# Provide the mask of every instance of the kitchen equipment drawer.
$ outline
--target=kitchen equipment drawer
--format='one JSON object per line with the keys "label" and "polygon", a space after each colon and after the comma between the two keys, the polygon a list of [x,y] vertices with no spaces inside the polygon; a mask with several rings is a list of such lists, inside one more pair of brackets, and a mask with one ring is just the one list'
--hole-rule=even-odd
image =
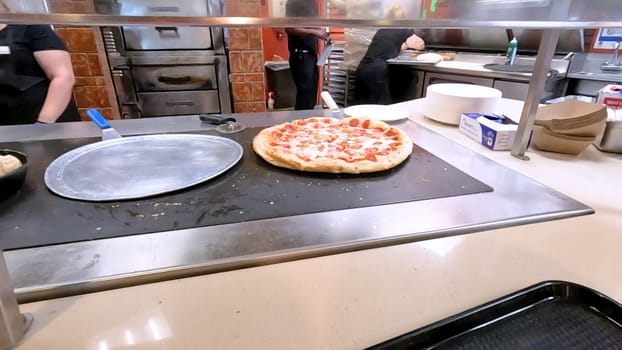
{"label": "kitchen equipment drawer", "polygon": [[209,113],[221,113],[218,90],[211,90],[207,91],[198,91],[154,92],[137,93],[140,103],[143,117],[147,117],[173,115],[183,115]]}
{"label": "kitchen equipment drawer", "polygon": [[139,26],[123,27],[127,50],[133,51],[154,50],[196,49],[213,49],[213,46],[210,28],[181,27],[169,26],[147,27]]}
{"label": "kitchen equipment drawer", "polygon": [[[209,49],[213,48],[211,29],[207,27],[181,27],[165,26],[125,26],[123,29],[127,50],[133,50]],[[131,16],[135,15],[158,16],[206,16],[213,15],[205,1],[197,0],[186,1],[164,0],[117,0],[120,4],[120,15]]]}
{"label": "kitchen equipment drawer", "polygon": [[137,66],[133,67],[134,79],[139,92],[166,91],[176,90],[217,89],[216,67],[213,65],[186,65],[182,66]]}

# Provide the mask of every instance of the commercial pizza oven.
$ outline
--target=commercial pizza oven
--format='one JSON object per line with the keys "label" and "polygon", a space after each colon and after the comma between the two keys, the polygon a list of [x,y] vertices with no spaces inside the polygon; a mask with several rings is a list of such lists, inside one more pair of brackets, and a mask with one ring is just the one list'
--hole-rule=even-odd
{"label": "commercial pizza oven", "polygon": [[[231,113],[231,107],[227,57],[225,51],[224,32],[223,28],[217,27],[137,26],[123,26],[121,27],[103,27],[102,32],[115,88],[121,111],[122,118],[130,118],[183,115],[207,113]],[[106,11],[124,15],[183,16],[214,16],[223,14],[222,6],[219,0],[190,0],[181,2],[170,0],[118,0],[113,4],[104,5],[108,0],[100,0],[98,11]]]}

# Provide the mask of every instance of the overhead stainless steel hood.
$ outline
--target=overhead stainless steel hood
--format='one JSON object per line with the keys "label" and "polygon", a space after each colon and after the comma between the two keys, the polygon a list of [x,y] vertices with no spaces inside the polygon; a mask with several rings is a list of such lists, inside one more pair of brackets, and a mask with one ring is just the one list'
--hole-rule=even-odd
{"label": "overhead stainless steel hood", "polygon": [[98,0],[95,7],[96,12],[89,14],[74,14],[51,11],[45,8],[19,7],[13,9],[14,13],[0,13],[0,23],[48,23],[72,25],[151,25],[155,24],[242,27],[278,27],[301,26],[368,27],[410,27],[433,28],[480,28],[495,27],[524,29],[622,27],[622,8],[617,0],[531,0],[527,1],[505,0],[452,0],[438,1],[438,8],[428,8],[422,7],[420,11],[406,11],[406,17],[399,19],[389,18],[389,9],[385,1],[362,1],[360,7],[366,6],[364,11],[358,11],[353,6],[337,11],[328,11],[316,17],[249,17],[199,16],[192,14],[179,13],[173,16],[145,15],[149,12],[133,12],[129,16],[120,8],[124,5],[116,1]]}

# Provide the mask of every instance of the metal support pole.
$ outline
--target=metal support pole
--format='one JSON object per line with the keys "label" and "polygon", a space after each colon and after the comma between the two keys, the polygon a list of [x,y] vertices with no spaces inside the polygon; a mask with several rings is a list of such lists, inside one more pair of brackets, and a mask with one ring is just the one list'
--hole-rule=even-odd
{"label": "metal support pole", "polygon": [[544,92],[545,85],[547,80],[551,62],[556,49],[557,44],[560,34],[560,29],[546,29],[543,33],[535,63],[534,71],[531,77],[527,95],[521,116],[517,132],[512,149],[511,154],[516,157],[523,160],[530,160],[525,154],[530,138],[540,100]]}
{"label": "metal support pole", "polygon": [[14,348],[24,335],[28,329],[32,321],[32,316],[29,314],[20,314],[19,308],[4,258],[4,254],[0,248],[0,350],[8,350]]}

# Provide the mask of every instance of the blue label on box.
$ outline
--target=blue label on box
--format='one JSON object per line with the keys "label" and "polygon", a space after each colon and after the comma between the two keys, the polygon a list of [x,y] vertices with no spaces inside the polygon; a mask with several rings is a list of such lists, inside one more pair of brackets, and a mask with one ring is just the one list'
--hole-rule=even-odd
{"label": "blue label on box", "polygon": [[494,148],[497,132],[493,130],[487,126],[480,124],[482,131],[482,139],[481,143],[488,148],[493,149],[495,149]]}

